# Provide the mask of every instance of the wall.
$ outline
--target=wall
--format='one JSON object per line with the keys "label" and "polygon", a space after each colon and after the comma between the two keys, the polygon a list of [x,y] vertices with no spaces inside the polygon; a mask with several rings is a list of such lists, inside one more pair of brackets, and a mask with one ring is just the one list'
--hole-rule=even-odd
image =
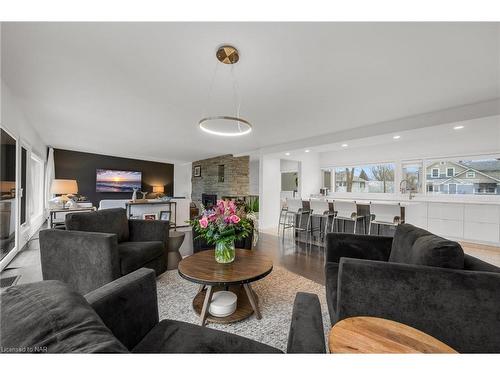
{"label": "wall", "polygon": [[260,160],[251,160],[249,164],[249,194],[252,195],[259,195],[259,168]]}
{"label": "wall", "polygon": [[184,197],[187,199],[191,199],[191,179],[192,163],[175,163],[174,166],[174,193],[173,193],[175,197]]}
{"label": "wall", "polygon": [[260,176],[259,181],[260,185],[259,190],[259,230],[270,230],[274,231],[277,227],[278,223],[280,208],[280,191],[281,189],[279,175],[280,177],[280,159],[276,157],[264,155],[260,157]]}
{"label": "wall", "polygon": [[270,154],[261,156],[260,172],[260,195],[259,193],[260,204],[259,227],[265,230],[272,231],[277,230],[281,200],[291,195],[281,194],[281,181],[279,177],[282,171],[298,171],[299,175],[299,184],[297,197],[300,196],[304,199],[308,199],[311,194],[318,194],[321,187],[321,171],[319,161],[319,154],[314,152],[306,153],[303,150],[300,152],[293,153],[285,159],[281,158],[283,154]]}
{"label": "wall", "polygon": [[[29,152],[33,152],[45,163],[47,154],[47,146],[36,130],[36,125],[30,122],[23,113],[22,106],[20,102],[7,85],[2,80],[0,88],[1,89],[0,96],[0,123],[17,141],[19,146],[23,145]],[[45,219],[43,216],[35,218],[29,218],[26,224],[18,228],[16,249],[8,254],[0,263],[0,269],[3,269],[19,250],[23,248],[29,239],[40,227]],[[18,168],[17,175],[17,189],[20,185],[20,172]],[[20,160],[20,152],[18,152],[18,160]],[[16,221],[19,222],[18,217],[18,212]],[[28,164],[28,175],[30,166]],[[26,211],[29,212],[29,206]]]}
{"label": "wall", "polygon": [[96,192],[96,168],[108,169],[138,171],[142,172],[142,187],[143,191],[152,192],[152,186],[163,185],[165,194],[169,196],[173,196],[174,176],[174,165],[170,164],[117,157],[88,153],[58,149],[54,149],[55,173],[55,179],[76,179],[79,187],[79,193],[85,196],[97,207],[101,199],[124,199],[131,198],[132,193],[108,193]]}
{"label": "wall", "polygon": [[24,141],[29,144],[33,152],[37,154],[42,160],[46,161],[47,146],[36,130],[36,125],[29,122],[22,111],[21,105],[18,100],[2,80],[1,89],[1,124],[11,133],[16,137],[20,137]]}
{"label": "wall", "polygon": [[[235,157],[231,155],[224,155],[218,157],[197,161],[192,163],[192,200],[200,202],[203,193],[210,194],[216,194],[219,200],[223,196],[240,196],[249,195],[249,156]],[[218,182],[218,165],[224,165],[224,182]],[[201,177],[194,177],[194,169],[197,165],[201,167]]]}

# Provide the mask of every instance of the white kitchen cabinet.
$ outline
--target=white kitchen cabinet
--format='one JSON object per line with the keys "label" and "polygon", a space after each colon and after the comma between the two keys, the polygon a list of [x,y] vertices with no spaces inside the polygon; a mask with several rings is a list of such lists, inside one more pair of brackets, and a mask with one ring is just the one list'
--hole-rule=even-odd
{"label": "white kitchen cabinet", "polygon": [[445,203],[441,203],[429,202],[428,205],[428,217],[430,218],[446,220],[451,220],[464,221],[464,204]]}

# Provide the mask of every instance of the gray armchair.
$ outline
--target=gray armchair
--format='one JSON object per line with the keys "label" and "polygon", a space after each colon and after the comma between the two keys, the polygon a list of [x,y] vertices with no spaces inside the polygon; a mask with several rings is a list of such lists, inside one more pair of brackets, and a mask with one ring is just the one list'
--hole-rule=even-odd
{"label": "gray armchair", "polygon": [[374,316],[393,320],[412,326],[437,338],[462,353],[479,353],[500,352],[500,268],[465,254],[458,243],[441,238],[414,226],[403,224],[398,227],[394,238],[347,234],[331,234],[327,235],[326,284],[327,301],[332,324],[347,317],[358,316]]}
{"label": "gray armchair", "polygon": [[[41,351],[51,353],[93,353],[97,352],[124,353],[281,353],[278,349],[240,336],[175,320],[159,320],[155,274],[151,270],[139,269],[83,296],[56,280],[15,286],[5,289],[0,296],[2,301],[0,345],[5,353],[21,349],[25,352]],[[318,297],[311,294],[297,293],[288,343],[288,353],[325,353],[325,343]],[[46,313],[40,314],[41,309]]]}
{"label": "gray armchair", "polygon": [[151,268],[159,275],[166,270],[166,251],[168,243],[169,227],[169,221],[128,220],[124,209],[119,208],[88,212],[71,213],[66,216],[65,225],[67,230],[52,229],[40,231],[40,245],[43,280],[59,280],[68,284],[76,290],[82,293],[87,293],[105,284],[142,267]]}

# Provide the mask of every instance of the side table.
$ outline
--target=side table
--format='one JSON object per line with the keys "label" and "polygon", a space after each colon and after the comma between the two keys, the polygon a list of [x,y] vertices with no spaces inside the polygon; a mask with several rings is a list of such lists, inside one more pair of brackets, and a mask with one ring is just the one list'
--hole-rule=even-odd
{"label": "side table", "polygon": [[185,233],[177,231],[170,231],[169,234],[168,247],[166,256],[167,258],[167,270],[177,269],[179,262],[183,259],[179,251],[179,250],[185,238]]}

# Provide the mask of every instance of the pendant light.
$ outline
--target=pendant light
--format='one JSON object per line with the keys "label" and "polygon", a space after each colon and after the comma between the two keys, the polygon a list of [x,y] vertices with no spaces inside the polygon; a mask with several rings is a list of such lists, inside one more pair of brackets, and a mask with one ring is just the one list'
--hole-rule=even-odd
{"label": "pendant light", "polygon": [[[242,136],[248,134],[252,131],[252,126],[250,122],[240,117],[240,110],[241,102],[238,93],[237,83],[233,73],[234,64],[238,62],[240,57],[238,51],[235,47],[228,45],[223,45],[217,49],[216,54],[217,59],[221,64],[231,65],[231,75],[233,83],[233,94],[236,106],[234,115],[217,115],[204,117],[199,122],[199,128],[203,131],[210,134],[221,136],[233,137]],[[210,103],[210,100],[217,70],[217,65],[209,88],[208,103]]]}

